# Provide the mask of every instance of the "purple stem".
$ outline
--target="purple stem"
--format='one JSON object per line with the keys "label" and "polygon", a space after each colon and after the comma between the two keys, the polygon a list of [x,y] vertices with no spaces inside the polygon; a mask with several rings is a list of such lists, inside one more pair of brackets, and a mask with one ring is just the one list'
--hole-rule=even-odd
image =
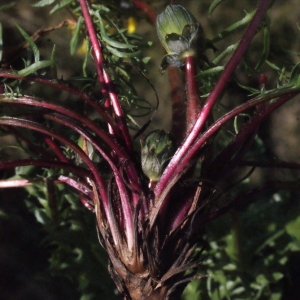
{"label": "purple stem", "polygon": [[197,120],[199,112],[200,112],[200,105],[199,88],[196,77],[197,73],[196,59],[192,56],[189,56],[185,58],[185,71],[186,91],[187,107],[186,130],[187,134],[191,131]]}
{"label": "purple stem", "polygon": [[[43,101],[38,98],[34,98],[26,96],[21,97],[12,100],[11,98],[6,99],[5,96],[2,100],[0,95],[1,102],[14,103],[19,103],[25,105],[29,105],[51,109],[57,112],[59,112],[72,118],[78,120],[78,121],[94,131],[97,135],[105,141],[108,145],[116,154],[120,158],[126,163],[126,170],[127,168],[130,183],[135,191],[141,192],[140,181],[135,167],[127,152],[119,145],[98,126],[94,124],[91,120],[76,113],[61,106],[51,103]],[[139,195],[135,194],[133,196],[134,205],[138,204]]]}
{"label": "purple stem", "polygon": [[48,145],[61,161],[66,162],[68,162],[68,160],[59,147],[50,137],[46,136],[44,139],[45,143]]}
{"label": "purple stem", "polygon": [[241,40],[235,52],[226,66],[214,88],[208,97],[198,116],[197,120],[192,130],[185,140],[181,147],[177,151],[171,160],[160,179],[155,188],[154,193],[156,197],[160,197],[166,187],[173,177],[178,176],[178,171],[176,171],[177,165],[181,162],[183,157],[192,145],[201,132],[202,129],[206,121],[210,114],[215,103],[225,87],[229,79],[243,56],[256,32],[257,29],[269,5],[270,0],[261,0],[255,14]]}
{"label": "purple stem", "polygon": [[17,79],[22,80],[43,84],[57,89],[66,91],[70,93],[79,97],[88,103],[104,118],[107,123],[111,125],[114,131],[120,135],[119,128],[115,125],[115,121],[103,108],[103,107],[98,104],[96,99],[90,96],[83,92],[75,86],[62,80],[53,79],[55,80],[50,79],[40,76],[28,76],[26,77],[18,75],[9,70],[5,69],[0,69],[0,77],[7,78]]}
{"label": "purple stem", "polygon": [[110,154],[109,154],[103,149],[99,145],[94,137],[79,126],[73,124],[72,120],[60,115],[56,114],[44,114],[45,118],[66,126],[72,129],[78,133],[82,136],[89,142],[90,142],[109,164],[114,174],[115,178],[117,184],[122,205],[121,206],[122,211],[123,209],[123,214],[125,222],[125,228],[128,244],[128,249],[133,249],[134,238],[133,215],[132,208],[131,208],[127,190],[121,175],[115,163],[112,159]]}
{"label": "purple stem", "polygon": [[89,119],[76,113],[73,111],[65,108],[56,104],[46,102],[36,97],[32,97],[24,96],[13,99],[9,97],[8,98],[0,96],[1,102],[12,103],[16,103],[25,105],[29,105],[39,107],[50,109],[63,114],[78,121],[94,131],[112,150],[116,152],[118,156],[124,160],[128,160],[129,158],[128,154],[124,150],[121,146],[116,143],[109,135],[96,125]]}
{"label": "purple stem", "polygon": [[211,172],[217,172],[216,169],[225,162],[229,162],[232,156],[236,153],[236,149],[240,147],[252,132],[256,131],[259,125],[267,116],[278,108],[291,98],[288,96],[286,97],[282,97],[282,99],[277,101],[262,109],[263,104],[259,105],[259,110],[261,110],[259,114],[255,115],[249,122],[244,125],[242,129],[237,133],[233,139],[226,147],[214,160],[210,166]]}
{"label": "purple stem", "polygon": [[125,118],[118,98],[113,84],[107,72],[104,67],[104,60],[100,43],[97,36],[89,10],[88,0],[79,0],[89,36],[90,38],[96,63],[96,67],[102,89],[102,93],[104,94],[108,91],[111,103],[114,109],[116,115],[116,119],[117,123],[123,134],[124,139],[128,148],[131,152],[133,151],[132,144]]}
{"label": "purple stem", "polygon": [[[180,165],[177,171],[182,172],[185,166],[191,159],[199,149],[200,147],[204,145],[207,139],[213,136],[217,132],[218,132],[221,126],[225,123],[239,114],[250,108],[266,101],[268,100],[264,99],[265,101],[259,100],[253,99],[248,101],[248,102],[237,107],[220,118],[199,137],[183,158]],[[299,93],[299,92],[291,92],[279,98],[273,105],[268,106],[268,110],[265,113],[264,117],[269,114],[269,110],[271,112],[288,101]],[[259,124],[251,124],[252,129]],[[272,110],[274,104],[274,108]]]}
{"label": "purple stem", "polygon": [[116,247],[120,247],[121,243],[121,239],[118,228],[115,228],[112,217],[109,212],[108,203],[108,198],[107,189],[104,181],[93,162],[89,158],[80,147],[77,146],[74,142],[69,139],[63,137],[60,133],[46,127],[38,123],[22,119],[7,117],[2,117],[0,120],[0,124],[11,126],[21,127],[33,130],[51,136],[56,139],[70,147],[74,152],[78,154],[83,161],[93,173],[98,192],[101,198],[101,202],[103,206],[104,210],[111,232]]}
{"label": "purple stem", "polygon": [[[172,187],[180,177],[179,178],[179,174],[183,174],[184,170],[191,160],[199,150],[206,142],[207,140],[220,130],[220,129],[226,122],[248,109],[265,102],[278,97],[284,91],[279,91],[264,97],[259,96],[244,103],[240,105],[220,118],[203,133],[195,142],[192,146],[185,154],[174,170],[175,174],[171,179],[166,185],[164,190],[162,191],[161,195],[157,196],[156,201],[155,208],[151,211],[150,220],[150,226],[153,226],[158,213],[162,204],[167,205],[164,203],[168,198],[166,196]],[[292,92],[287,92],[280,97],[276,102],[268,107],[269,108],[276,104],[278,107],[286,102],[298,94],[299,94],[299,89]]]}
{"label": "purple stem", "polygon": [[94,199],[94,195],[92,189],[91,191],[90,186],[86,186],[79,182],[77,181],[79,180],[75,179],[62,175],[61,174],[58,178],[58,181],[62,183],[65,183],[84,194],[88,196],[90,197],[88,198]]}

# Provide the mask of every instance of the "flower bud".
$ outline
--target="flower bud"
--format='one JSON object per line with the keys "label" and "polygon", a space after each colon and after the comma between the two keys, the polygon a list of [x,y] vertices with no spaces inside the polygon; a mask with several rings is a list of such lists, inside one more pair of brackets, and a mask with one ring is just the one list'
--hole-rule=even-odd
{"label": "flower bud", "polygon": [[158,181],[162,174],[165,168],[167,163],[173,155],[175,151],[175,143],[171,135],[163,130],[157,130],[152,132],[146,137],[144,141],[141,141],[141,159],[142,169],[146,176],[153,182]]}
{"label": "flower bud", "polygon": [[158,15],[156,22],[157,33],[160,40],[167,53],[164,57],[161,64],[162,72],[170,65],[178,67],[182,67],[184,64],[184,58],[188,56],[198,56],[196,55],[205,51],[205,39],[201,25],[197,21],[194,16],[183,7],[179,5],[169,5],[162,13]]}

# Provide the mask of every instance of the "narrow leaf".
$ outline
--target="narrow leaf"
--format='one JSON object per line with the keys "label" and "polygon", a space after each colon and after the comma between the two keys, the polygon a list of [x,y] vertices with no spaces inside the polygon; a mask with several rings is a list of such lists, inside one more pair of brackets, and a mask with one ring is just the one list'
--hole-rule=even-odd
{"label": "narrow leaf", "polygon": [[19,71],[17,71],[17,74],[21,76],[28,76],[30,74],[34,73],[39,70],[50,66],[54,64],[55,63],[51,60],[42,60],[44,61],[39,61]]}
{"label": "narrow leaf", "polygon": [[263,36],[263,51],[261,55],[260,59],[255,68],[256,71],[258,72],[263,64],[265,63],[268,57],[270,48],[270,20],[268,16],[266,16],[264,21]]}
{"label": "narrow leaf", "polygon": [[300,63],[299,63],[292,69],[291,76],[289,83],[286,85],[291,86],[296,86],[294,87],[299,88],[300,86]]}
{"label": "narrow leaf", "polygon": [[112,54],[118,56],[116,57],[125,58],[133,58],[138,56],[141,52],[140,50],[136,51],[137,52],[133,52],[127,53],[129,52],[123,52],[119,51],[112,47],[108,46],[107,47],[107,48]]}
{"label": "narrow leaf", "polygon": [[34,54],[34,59],[36,64],[40,59],[40,54],[38,49],[36,45],[29,35],[17,24],[16,25],[20,32],[28,43],[29,43],[30,47],[31,47]]}
{"label": "narrow leaf", "polygon": [[69,4],[75,0],[61,0],[59,3],[54,6],[50,12],[50,15],[59,10],[65,7]]}
{"label": "narrow leaf", "polygon": [[210,5],[208,13],[210,15],[212,14],[216,7],[224,1],[226,0],[214,0],[212,4]]}
{"label": "narrow leaf", "polygon": [[99,21],[101,36],[102,39],[108,44],[113,47],[121,49],[131,49],[136,47],[136,45],[132,45],[124,43],[119,42],[112,39],[107,35],[105,30],[104,25],[102,21],[102,19],[99,13],[98,13],[94,15],[96,15]]}
{"label": "narrow leaf", "polygon": [[8,4],[2,5],[0,7],[0,12],[1,12],[8,9],[12,7],[17,3],[15,2],[13,2]]}
{"label": "narrow leaf", "polygon": [[209,74],[213,74],[221,72],[225,69],[224,68],[223,66],[216,66],[218,67],[214,67],[206,70],[199,73],[196,77],[201,77],[205,76]]}
{"label": "narrow leaf", "polygon": [[217,65],[228,55],[234,52],[236,49],[238,45],[238,43],[231,45],[226,48],[222,53],[218,55],[219,56],[215,58],[212,63],[215,65]]}
{"label": "narrow leaf", "polygon": [[80,16],[77,21],[76,27],[70,43],[70,49],[71,55],[74,55],[75,51],[76,51],[79,37],[80,29],[83,22],[83,20],[82,16]]}
{"label": "narrow leaf", "polygon": [[47,6],[52,4],[57,0],[42,0],[36,3],[31,5],[31,6],[36,7],[42,7]]}
{"label": "narrow leaf", "polygon": [[250,22],[256,11],[255,9],[254,11],[250,13],[246,13],[246,16],[242,19],[231,25],[224,30],[214,38],[210,41],[213,43],[215,43],[223,39],[231,34],[236,30],[244,26],[248,23]]}

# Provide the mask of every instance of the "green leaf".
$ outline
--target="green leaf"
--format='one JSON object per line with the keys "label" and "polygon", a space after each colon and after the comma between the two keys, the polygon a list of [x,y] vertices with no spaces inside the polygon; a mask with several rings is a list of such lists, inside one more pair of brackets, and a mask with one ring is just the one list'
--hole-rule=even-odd
{"label": "green leaf", "polygon": [[50,15],[59,10],[65,7],[69,4],[75,0],[61,0],[60,2],[53,7],[49,14],[50,14]]}
{"label": "green leaf", "polygon": [[284,275],[280,272],[274,272],[272,275],[275,281],[278,281],[284,277]]}
{"label": "green leaf", "polygon": [[215,65],[217,65],[228,55],[234,52],[236,49],[238,45],[238,43],[231,45],[226,48],[222,53],[218,55],[219,56],[215,58],[212,63]]}
{"label": "green leaf", "polygon": [[218,67],[214,67],[206,70],[199,73],[196,77],[205,77],[206,75],[219,73],[223,71],[224,69],[224,67],[222,66],[216,66]]}
{"label": "green leaf", "polygon": [[123,52],[119,51],[112,47],[108,46],[106,46],[109,51],[114,55],[121,58],[133,58],[138,56],[139,54],[140,56],[141,51],[139,50],[135,52]]}
{"label": "green leaf", "polygon": [[151,57],[144,57],[142,60],[144,64],[146,64],[150,61]]}
{"label": "green leaf", "polygon": [[258,72],[263,64],[265,63],[268,57],[270,48],[270,20],[268,16],[265,16],[265,19],[263,23],[264,24],[263,33],[263,51],[261,55],[260,59],[255,68],[256,71]]}
{"label": "green leaf", "polygon": [[10,148],[11,148],[23,151],[24,152],[26,151],[22,148],[18,146],[9,145],[5,145],[1,147],[0,148],[0,152],[5,149]]}
{"label": "green leaf", "polygon": [[288,223],[285,227],[287,233],[291,236],[295,238],[299,241],[300,241],[300,216],[294,220]]}
{"label": "green leaf", "polygon": [[8,9],[12,7],[17,3],[15,2],[13,2],[8,4],[2,5],[0,7],[0,12],[1,12]]}
{"label": "green leaf", "polygon": [[298,65],[297,63],[293,69],[292,68],[291,76],[290,80],[288,84],[290,86],[300,87],[300,63],[298,63]]}
{"label": "green leaf", "polygon": [[51,60],[44,60],[35,63],[19,71],[17,71],[17,74],[21,76],[28,76],[30,74],[34,73],[39,70],[45,68],[46,68],[54,64],[55,63]]}
{"label": "green leaf", "polygon": [[246,13],[246,16],[242,19],[231,25],[224,30],[214,38],[210,41],[213,43],[215,43],[223,39],[234,32],[236,30],[244,26],[248,23],[250,22],[256,11],[255,9],[254,11],[250,13]]}
{"label": "green leaf", "polygon": [[16,25],[17,27],[25,39],[29,44],[32,49],[33,50],[35,63],[39,62],[40,58],[40,54],[38,49],[36,45],[29,35],[17,24]]}
{"label": "green leaf", "polygon": [[42,0],[36,3],[31,5],[31,6],[36,7],[42,7],[47,6],[52,4],[57,0]]}
{"label": "green leaf", "polygon": [[77,21],[76,27],[70,43],[70,49],[71,55],[74,55],[75,52],[77,47],[79,35],[81,26],[83,22],[83,18],[84,17],[80,16]]}
{"label": "green leaf", "polygon": [[124,43],[119,42],[112,39],[106,34],[105,28],[100,15],[99,12],[98,13],[94,13],[94,15],[98,18],[100,27],[101,37],[103,40],[105,42],[111,46],[116,48],[123,49],[131,49],[136,47],[136,45],[132,45]]}
{"label": "green leaf", "polygon": [[224,1],[226,0],[214,0],[212,4],[210,5],[208,13],[210,15],[212,14],[216,7]]}

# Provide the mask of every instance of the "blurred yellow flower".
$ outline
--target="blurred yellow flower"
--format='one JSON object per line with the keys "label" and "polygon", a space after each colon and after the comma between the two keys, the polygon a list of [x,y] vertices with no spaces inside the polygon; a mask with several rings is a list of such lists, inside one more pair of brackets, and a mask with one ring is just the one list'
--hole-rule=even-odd
{"label": "blurred yellow flower", "polygon": [[132,33],[135,32],[137,24],[136,19],[132,17],[129,17],[128,20],[127,30],[130,35]]}
{"label": "blurred yellow flower", "polygon": [[85,38],[82,42],[81,46],[77,49],[77,53],[80,54],[85,54],[87,50],[87,41]]}

